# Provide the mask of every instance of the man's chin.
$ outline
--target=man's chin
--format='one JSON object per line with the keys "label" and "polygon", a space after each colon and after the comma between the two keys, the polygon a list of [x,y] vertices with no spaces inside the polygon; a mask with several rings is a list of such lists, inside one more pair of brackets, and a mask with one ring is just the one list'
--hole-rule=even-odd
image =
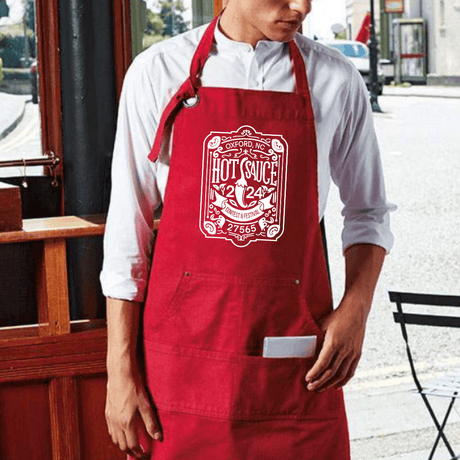
{"label": "man's chin", "polygon": [[270,35],[268,35],[268,38],[273,41],[282,42],[289,42],[293,40],[299,30],[300,26],[295,26],[295,27],[278,23],[271,31]]}

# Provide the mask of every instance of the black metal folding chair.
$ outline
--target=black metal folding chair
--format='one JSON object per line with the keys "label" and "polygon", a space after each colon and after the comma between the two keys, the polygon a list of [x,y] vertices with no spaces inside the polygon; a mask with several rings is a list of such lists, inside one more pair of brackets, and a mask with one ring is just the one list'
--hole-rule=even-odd
{"label": "black metal folding chair", "polygon": [[[446,307],[460,307],[460,296],[436,295],[389,291],[390,301],[396,303],[397,311],[393,313],[395,322],[400,324],[403,337],[406,343],[406,350],[412,375],[418,392],[422,398],[438,431],[436,439],[428,459],[432,459],[441,438],[451,456],[451,460],[460,459],[460,455],[456,456],[444,432],[445,427],[455,402],[460,396],[460,369],[429,382],[421,384],[417,375],[410,347],[406,325],[418,325],[460,328],[460,316],[451,316],[416,313],[403,313],[403,304]],[[450,398],[450,402],[443,419],[440,424],[427,396],[433,396]]]}

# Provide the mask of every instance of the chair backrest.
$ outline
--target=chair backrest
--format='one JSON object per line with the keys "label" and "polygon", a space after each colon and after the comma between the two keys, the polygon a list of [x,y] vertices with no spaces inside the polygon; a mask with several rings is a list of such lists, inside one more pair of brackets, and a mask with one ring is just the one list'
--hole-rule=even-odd
{"label": "chair backrest", "polygon": [[420,393],[422,392],[422,387],[417,376],[409,344],[406,326],[407,324],[446,327],[460,327],[460,316],[455,316],[437,315],[417,313],[407,313],[403,312],[403,304],[444,307],[460,307],[460,296],[412,293],[389,291],[390,301],[396,303],[397,311],[393,313],[394,321],[400,324],[403,337],[406,343],[406,350],[413,378],[417,388]]}
{"label": "chair backrest", "polygon": [[390,301],[396,303],[398,311],[393,313],[395,322],[402,324],[426,325],[430,326],[447,327],[460,327],[460,316],[432,315],[417,313],[407,313],[403,312],[402,304],[447,307],[460,307],[460,296],[442,295],[431,294],[409,293],[393,291],[389,292]]}

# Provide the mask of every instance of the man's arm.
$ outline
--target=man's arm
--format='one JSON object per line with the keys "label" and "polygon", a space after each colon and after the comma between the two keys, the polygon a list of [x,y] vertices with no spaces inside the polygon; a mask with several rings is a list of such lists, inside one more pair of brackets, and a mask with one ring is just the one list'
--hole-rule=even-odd
{"label": "man's arm", "polygon": [[322,328],[326,335],[322,349],[317,360],[312,368],[306,375],[309,390],[321,391],[333,386],[340,387],[346,384],[353,376],[360,358],[364,337],[367,318],[369,313],[375,288],[385,255],[385,249],[379,246],[370,244],[356,244],[347,248],[345,252],[345,268],[346,274],[344,295],[339,305],[323,322]]}
{"label": "man's arm", "polygon": [[[136,458],[144,458],[145,453],[139,443],[139,434],[143,431],[144,437],[148,438],[147,434],[155,440],[162,440],[162,434],[146,391],[143,375],[137,354],[137,346],[140,316],[142,308],[142,303],[107,298],[107,305],[108,349],[107,362],[108,382],[107,386],[106,417],[109,432],[113,441],[123,451]],[[143,446],[146,450],[150,446]]]}

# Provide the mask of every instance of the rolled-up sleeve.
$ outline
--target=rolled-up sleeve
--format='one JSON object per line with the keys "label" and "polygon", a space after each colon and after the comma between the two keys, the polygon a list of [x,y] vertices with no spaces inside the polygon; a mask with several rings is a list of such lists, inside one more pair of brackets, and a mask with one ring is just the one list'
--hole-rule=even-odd
{"label": "rolled-up sleeve", "polygon": [[358,71],[352,73],[352,77],[349,87],[348,99],[333,140],[330,158],[331,175],[332,179],[339,188],[341,199],[344,205],[342,212],[344,219],[344,226],[342,234],[342,246],[344,251],[348,246],[359,243],[366,243],[373,244],[383,247],[388,253],[393,245],[393,237],[390,227],[390,211],[394,210],[397,206],[387,202],[380,152],[373,124],[372,112],[366,87]]}
{"label": "rolled-up sleeve", "polygon": [[100,278],[104,296],[133,301],[143,301],[146,289],[151,258],[153,237],[153,215],[161,200],[156,179],[156,166],[147,159],[153,142],[158,122],[158,108],[153,87],[145,66],[139,64],[138,59],[133,62],[126,75],[120,101],[117,124],[117,132],[114,147],[112,169],[112,186],[109,210],[104,238],[104,259],[102,272]]}

